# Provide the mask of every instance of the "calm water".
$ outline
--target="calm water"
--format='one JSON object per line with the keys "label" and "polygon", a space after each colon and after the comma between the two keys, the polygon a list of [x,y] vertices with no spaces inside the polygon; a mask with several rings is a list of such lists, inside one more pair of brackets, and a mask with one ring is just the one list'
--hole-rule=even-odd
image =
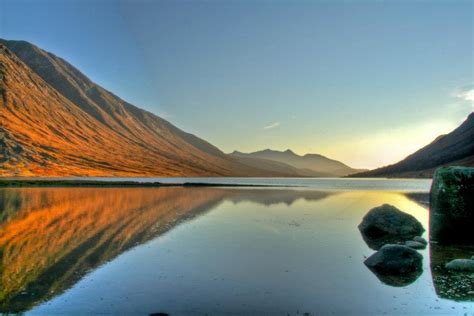
{"label": "calm water", "polygon": [[[310,183],[308,187],[286,188],[196,188],[12,188],[0,190],[0,312],[23,311],[38,315],[123,314],[145,315],[164,311],[172,315],[267,314],[294,315],[308,313],[312,315],[331,314],[474,314],[474,302],[457,297],[446,284],[440,285],[432,271],[431,258],[446,260],[452,254],[440,253],[436,248],[422,250],[424,271],[418,278],[398,287],[385,284],[362,263],[373,252],[364,241],[356,227],[369,209],[384,203],[390,203],[415,216],[428,228],[428,210],[418,199],[428,190],[430,183],[424,180],[325,180],[293,179],[298,183]],[[467,279],[473,284],[473,275],[466,275]]]}
{"label": "calm water", "polygon": [[[46,179],[67,180],[95,180],[112,182],[123,181],[148,182],[155,182],[179,184],[188,183],[203,183],[222,184],[227,185],[231,184],[246,185],[264,185],[294,187],[304,187],[326,191],[354,190],[377,191],[418,192],[429,192],[431,184],[431,179],[390,179],[390,180],[378,178],[316,178],[267,178],[247,177],[243,178],[233,177],[209,177],[205,178],[181,177],[170,178],[150,177],[117,177],[113,178],[107,177],[86,177],[52,178],[50,177]],[[23,179],[42,179],[40,178],[33,178],[25,177]],[[20,179],[22,178],[7,178],[10,179]]]}

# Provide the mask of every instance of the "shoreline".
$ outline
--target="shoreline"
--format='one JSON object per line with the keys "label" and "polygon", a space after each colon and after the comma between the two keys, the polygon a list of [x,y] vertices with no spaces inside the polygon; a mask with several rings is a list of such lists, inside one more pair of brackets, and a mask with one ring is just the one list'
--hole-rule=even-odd
{"label": "shoreline", "polygon": [[212,183],[198,182],[168,183],[158,182],[119,181],[113,181],[87,180],[6,180],[0,179],[0,188],[11,187],[295,187],[297,186],[280,185],[248,184]]}

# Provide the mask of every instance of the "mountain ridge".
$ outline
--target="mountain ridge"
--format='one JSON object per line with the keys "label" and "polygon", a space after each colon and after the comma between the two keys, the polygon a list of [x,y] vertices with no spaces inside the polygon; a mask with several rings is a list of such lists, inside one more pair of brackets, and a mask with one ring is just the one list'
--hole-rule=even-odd
{"label": "mountain ridge", "polygon": [[[199,176],[326,177],[346,175],[358,171],[342,163],[317,154],[298,155],[288,148],[284,153],[268,149],[256,154],[264,157],[252,157],[242,153],[226,154],[210,143],[178,128],[166,120],[150,112],[139,108],[98,85],[64,59],[29,42],[0,39],[0,91],[1,95],[0,118],[0,176]],[[316,168],[311,164],[317,160],[324,166]],[[274,158],[275,154],[287,157]]]}
{"label": "mountain ridge", "polygon": [[339,161],[331,159],[319,154],[311,153],[303,155],[298,155],[290,149],[283,151],[268,149],[262,150],[250,153],[245,153],[238,151],[233,151],[230,155],[237,159],[248,158],[261,159],[283,163],[292,167],[299,169],[301,173],[312,174],[308,176],[331,177],[346,176],[361,171],[361,169],[354,169]]}
{"label": "mountain ridge", "polygon": [[140,109],[124,101],[91,81],[78,70],[62,59],[27,42],[0,40],[1,87],[0,128],[0,175],[5,176],[152,176],[281,176],[243,165],[227,156],[216,147],[201,139],[177,128],[167,121],[149,112]]}
{"label": "mountain ridge", "polygon": [[405,158],[399,162],[391,165],[361,173],[354,174],[353,177],[432,177],[433,173],[438,167],[451,165],[470,166],[474,166],[474,112],[471,112],[462,124],[448,134],[438,136],[430,143]]}

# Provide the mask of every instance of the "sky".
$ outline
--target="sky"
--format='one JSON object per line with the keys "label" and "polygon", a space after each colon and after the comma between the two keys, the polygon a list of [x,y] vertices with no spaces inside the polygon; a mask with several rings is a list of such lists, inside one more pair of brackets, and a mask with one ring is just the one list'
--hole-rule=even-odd
{"label": "sky", "polygon": [[236,150],[248,152],[269,148],[277,150],[291,149],[299,154],[319,153],[359,168],[373,168],[397,162],[437,137],[454,129],[474,110],[474,1],[270,1],[266,0],[186,1],[32,0],[0,0],[0,37],[6,39],[27,40],[69,61],[94,81],[127,101],[161,116],[177,126],[207,140],[227,153]]}

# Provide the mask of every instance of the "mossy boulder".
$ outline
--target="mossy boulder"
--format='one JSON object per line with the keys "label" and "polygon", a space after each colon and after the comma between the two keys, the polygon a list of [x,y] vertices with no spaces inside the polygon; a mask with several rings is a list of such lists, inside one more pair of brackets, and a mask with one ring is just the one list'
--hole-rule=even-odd
{"label": "mossy boulder", "polygon": [[470,244],[474,245],[474,235],[473,231],[474,223],[474,168],[460,167],[443,167],[436,170],[433,180],[430,195],[430,240],[446,245],[465,244]]}

